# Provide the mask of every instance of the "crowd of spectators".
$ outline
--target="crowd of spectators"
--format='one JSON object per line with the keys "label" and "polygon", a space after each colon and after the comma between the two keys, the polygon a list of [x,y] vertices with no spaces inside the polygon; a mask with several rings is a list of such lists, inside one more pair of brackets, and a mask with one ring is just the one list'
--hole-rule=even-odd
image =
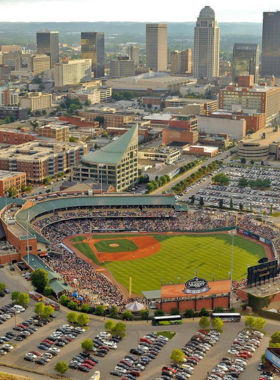
{"label": "crowd of spectators", "polygon": [[276,238],[279,234],[279,229],[276,227],[270,224],[262,223],[263,222],[257,220],[250,215],[242,215],[242,217],[238,218],[238,225],[239,227],[264,238],[271,240]]}

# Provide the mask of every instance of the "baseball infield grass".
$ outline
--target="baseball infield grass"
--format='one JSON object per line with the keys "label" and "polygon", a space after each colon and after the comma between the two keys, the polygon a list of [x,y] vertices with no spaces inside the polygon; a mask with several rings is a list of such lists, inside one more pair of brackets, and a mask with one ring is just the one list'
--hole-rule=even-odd
{"label": "baseball infield grass", "polygon": [[[129,240],[125,239],[114,239],[110,240],[103,240],[96,243],[94,245],[99,252],[106,252],[110,253],[117,252],[134,251],[138,249],[138,246],[133,242]],[[117,247],[113,247],[110,245],[115,244],[119,245]]]}
{"label": "baseball infield grass", "polygon": [[[160,289],[161,283],[165,284],[174,283],[182,283],[197,275],[208,280],[213,280],[229,279],[231,267],[232,238],[225,234],[214,234],[212,235],[153,235],[154,238],[160,241],[161,247],[159,251],[153,255],[145,258],[126,261],[107,262],[106,266],[111,272],[115,279],[122,284],[128,289],[129,285],[129,277],[132,277],[132,292],[141,295],[143,291]],[[263,246],[239,236],[235,236],[234,241],[234,260],[233,279],[239,280],[246,277],[247,271],[247,264],[252,265],[257,264],[258,259],[265,256],[265,251]],[[96,263],[95,256],[87,244],[79,243],[74,246]]]}

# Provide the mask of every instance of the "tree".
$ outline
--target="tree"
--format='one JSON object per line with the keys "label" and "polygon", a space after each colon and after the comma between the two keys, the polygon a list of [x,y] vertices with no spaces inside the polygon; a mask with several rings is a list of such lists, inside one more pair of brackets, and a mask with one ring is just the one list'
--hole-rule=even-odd
{"label": "tree", "polygon": [[5,123],[8,124],[12,121],[11,120],[9,116],[8,115],[5,119]]}
{"label": "tree", "polygon": [[69,138],[69,142],[73,142],[73,143],[77,142],[77,140],[74,136],[70,136]]}
{"label": "tree", "polygon": [[240,211],[242,211],[244,207],[243,203],[240,203],[239,206]]}
{"label": "tree", "polygon": [[113,331],[115,327],[115,322],[111,320],[107,320],[105,323],[105,330],[108,331]]}
{"label": "tree", "polygon": [[150,111],[151,110],[153,106],[151,105],[153,104],[149,103],[148,102],[147,107]]}
{"label": "tree", "polygon": [[214,308],[213,312],[216,313],[223,313],[224,312],[224,308],[221,306],[217,306],[219,307]]}
{"label": "tree", "polygon": [[270,339],[269,344],[270,347],[271,345],[272,344],[280,344],[280,331],[276,331],[271,335]]}
{"label": "tree", "polygon": [[103,125],[104,123],[104,117],[102,116],[96,116],[94,120],[99,122],[100,125]]}
{"label": "tree", "polygon": [[209,312],[207,311],[205,307],[203,307],[200,312],[199,315],[200,317],[204,316],[208,317],[209,316]]}
{"label": "tree", "polygon": [[250,162],[253,166],[255,161],[253,160],[252,160]]}
{"label": "tree", "polygon": [[90,305],[85,303],[86,304],[82,304],[81,311],[84,313],[89,313],[91,309],[91,306]]}
{"label": "tree", "polygon": [[75,323],[77,322],[78,314],[75,312],[69,312],[67,315],[67,321],[70,323]]}
{"label": "tree", "polygon": [[95,314],[101,316],[105,315],[104,314],[105,308],[103,305],[97,305],[95,308]]}
{"label": "tree", "polygon": [[51,296],[53,293],[53,291],[51,287],[45,287],[44,291],[44,295],[47,297]]}
{"label": "tree", "polygon": [[204,206],[204,201],[203,197],[200,197],[200,198],[199,202],[200,206]]}
{"label": "tree", "polygon": [[53,314],[55,310],[52,306],[48,305],[46,305],[44,306],[43,315],[42,314],[43,318],[48,318],[52,315],[50,314]]}
{"label": "tree", "polygon": [[242,177],[241,177],[238,182],[238,186],[240,187],[244,187],[248,186],[248,180],[246,178]]}
{"label": "tree", "polygon": [[49,281],[48,272],[42,269],[37,269],[31,273],[31,282],[32,284],[35,288],[37,292],[42,293],[43,293],[45,288],[49,283]]}
{"label": "tree", "polygon": [[109,313],[110,317],[114,317],[113,318],[118,316],[118,307],[116,305],[112,305],[109,310]]}
{"label": "tree", "polygon": [[66,295],[62,295],[59,300],[61,304],[62,305],[67,307],[67,306],[69,302],[69,300],[67,296]]}
{"label": "tree", "polygon": [[122,333],[126,331],[126,327],[125,323],[121,322],[118,322],[115,326],[114,331],[119,332],[117,333]]}
{"label": "tree", "polygon": [[17,301],[20,295],[20,292],[19,291],[15,291],[11,293],[11,297],[12,301]]}
{"label": "tree", "polygon": [[107,138],[109,137],[108,132],[104,131],[102,134],[102,137]]}
{"label": "tree", "polygon": [[221,331],[222,327],[223,329],[224,323],[221,318],[214,318],[211,322],[212,327],[216,329],[220,329]]}
{"label": "tree", "polygon": [[18,296],[17,302],[18,304],[24,306],[24,305],[28,305],[30,301],[29,295],[26,293],[20,293],[19,298]]}
{"label": "tree", "polygon": [[210,322],[208,317],[204,316],[203,316],[200,318],[199,325],[202,329],[204,329],[210,326]]}
{"label": "tree", "polygon": [[177,363],[182,362],[184,361],[185,357],[185,355],[183,351],[178,349],[174,349],[176,350],[173,350],[172,355],[171,353],[170,359]]}
{"label": "tree", "polygon": [[0,283],[0,292],[1,292],[5,291],[3,290],[6,289],[6,285],[4,283]]}
{"label": "tree", "polygon": [[175,307],[176,308],[171,308],[170,315],[178,315],[179,313],[179,309]]}
{"label": "tree", "polygon": [[222,210],[223,206],[223,199],[221,199],[223,198],[219,199],[219,208],[221,208]]}
{"label": "tree", "polygon": [[227,185],[229,184],[230,180],[230,178],[224,173],[219,173],[212,177],[212,182],[221,184],[226,186]]}
{"label": "tree", "polygon": [[246,316],[245,319],[245,326],[247,327],[252,328],[254,327],[255,319],[254,317],[250,316]]}
{"label": "tree", "polygon": [[83,313],[82,313],[78,315],[77,322],[80,326],[84,326],[89,324],[90,319],[88,315]]}
{"label": "tree", "polygon": [[164,316],[164,311],[159,309],[158,309],[156,311],[155,309],[154,316]]}
{"label": "tree", "polygon": [[149,315],[149,310],[147,309],[143,309],[140,311],[140,315],[143,320],[144,320],[148,319]]}
{"label": "tree", "polygon": [[43,183],[44,185],[48,185],[52,180],[53,179],[49,176],[48,176],[43,179]]}
{"label": "tree", "polygon": [[187,318],[193,318],[195,314],[195,313],[193,309],[186,309],[185,314],[184,312],[184,317]]}
{"label": "tree", "polygon": [[241,162],[242,164],[246,164],[246,158],[241,158]]}
{"label": "tree", "polygon": [[68,304],[68,308],[75,311],[78,310],[78,306],[76,302],[72,301],[71,300]]}
{"label": "tree", "polygon": [[122,319],[125,320],[132,320],[133,318],[132,312],[130,310],[126,310],[124,311],[123,311],[122,315]]}
{"label": "tree", "polygon": [[86,106],[90,106],[91,105],[91,101],[90,100],[86,100],[84,104]]}
{"label": "tree", "polygon": [[230,208],[233,209],[233,205],[234,206],[232,198],[230,198]]}
{"label": "tree", "polygon": [[267,322],[262,318],[258,317],[260,318],[255,318],[254,327],[255,329],[259,330],[263,330]]}
{"label": "tree", "polygon": [[85,340],[81,343],[81,346],[83,350],[91,351],[93,349],[94,345],[92,339],[87,339]]}
{"label": "tree", "polygon": [[55,371],[61,374],[64,374],[69,368],[66,362],[64,361],[61,361],[57,362],[57,363],[54,368]]}
{"label": "tree", "polygon": [[34,309],[35,314],[39,316],[42,316],[44,311],[45,305],[42,303],[36,303]]}

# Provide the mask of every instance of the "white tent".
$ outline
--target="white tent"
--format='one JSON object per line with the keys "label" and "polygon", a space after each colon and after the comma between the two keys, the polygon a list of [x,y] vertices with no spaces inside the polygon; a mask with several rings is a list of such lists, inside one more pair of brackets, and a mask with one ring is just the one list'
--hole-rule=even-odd
{"label": "white tent", "polygon": [[137,312],[145,308],[145,306],[137,301],[135,301],[131,303],[127,305],[126,304],[126,309],[131,311],[132,312]]}

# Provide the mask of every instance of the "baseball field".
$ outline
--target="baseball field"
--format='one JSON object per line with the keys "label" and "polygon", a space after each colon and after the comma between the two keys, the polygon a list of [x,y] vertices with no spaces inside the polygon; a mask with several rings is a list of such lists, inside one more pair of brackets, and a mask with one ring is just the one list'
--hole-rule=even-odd
{"label": "baseball field", "polygon": [[[209,280],[230,279],[231,266],[232,238],[226,234],[217,234],[182,234],[176,235],[170,234],[156,235],[111,235],[88,235],[76,236],[70,240],[72,246],[93,261],[96,265],[107,268],[116,280],[128,289],[129,285],[129,278],[132,277],[132,292],[140,295],[142,291],[159,289],[161,284],[184,282],[196,275]],[[234,243],[234,260],[233,279],[238,280],[246,277],[247,267],[256,264],[258,259],[265,256],[265,250],[263,246],[240,236],[236,236]]]}

